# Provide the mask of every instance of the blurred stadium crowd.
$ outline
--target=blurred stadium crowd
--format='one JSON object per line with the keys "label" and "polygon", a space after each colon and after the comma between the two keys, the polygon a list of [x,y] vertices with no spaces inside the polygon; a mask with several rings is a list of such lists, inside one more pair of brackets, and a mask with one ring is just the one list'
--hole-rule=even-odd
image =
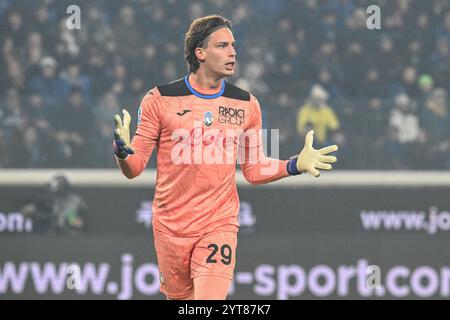
{"label": "blurred stadium crowd", "polygon": [[[230,81],[249,90],[258,97],[263,110],[264,127],[280,129],[280,156],[284,158],[296,153],[303,144],[303,136],[308,128],[315,128],[317,146],[335,142],[340,145],[340,161],[336,168],[351,169],[450,169],[450,136],[448,91],[450,83],[450,0],[391,0],[387,1],[331,0],[252,0],[243,2],[238,0],[187,1],[175,0],[148,0],[122,1],[114,0],[76,1],[81,8],[81,30],[67,30],[67,7],[75,1],[50,0],[0,0],[0,168],[107,168],[115,166],[111,149],[114,114],[125,106],[135,118],[141,97],[152,87],[187,75],[183,49],[184,34],[193,18],[216,12],[232,20],[237,44],[238,68],[235,76]],[[381,7],[381,30],[366,29],[366,7],[375,3]]]}

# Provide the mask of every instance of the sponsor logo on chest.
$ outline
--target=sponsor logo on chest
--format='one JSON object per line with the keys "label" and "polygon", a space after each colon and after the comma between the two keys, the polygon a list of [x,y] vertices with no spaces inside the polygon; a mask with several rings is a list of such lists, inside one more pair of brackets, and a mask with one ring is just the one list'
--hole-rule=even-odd
{"label": "sponsor logo on chest", "polygon": [[219,106],[219,117],[218,119],[219,123],[228,124],[233,125],[240,126],[244,123],[245,119],[245,113],[244,109],[240,109],[235,107]]}

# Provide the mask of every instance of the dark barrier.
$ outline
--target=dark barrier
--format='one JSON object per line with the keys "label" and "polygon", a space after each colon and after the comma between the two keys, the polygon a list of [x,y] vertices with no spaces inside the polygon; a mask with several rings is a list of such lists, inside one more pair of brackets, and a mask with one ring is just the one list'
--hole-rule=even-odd
{"label": "dark barrier", "polygon": [[[355,298],[450,298],[450,252],[448,248],[450,224],[448,187],[418,188],[319,188],[240,188],[241,207],[240,218],[241,227],[237,253],[237,267],[229,299],[284,299],[323,298],[332,299]],[[20,298],[163,299],[159,292],[159,277],[151,232],[151,208],[152,188],[79,188],[75,190],[87,204],[88,229],[80,234],[53,233],[37,234],[33,218],[23,216],[19,210],[36,195],[40,189],[25,187],[19,189],[2,187],[0,191],[0,298]],[[74,274],[79,277],[78,287],[74,288],[72,282]]]}

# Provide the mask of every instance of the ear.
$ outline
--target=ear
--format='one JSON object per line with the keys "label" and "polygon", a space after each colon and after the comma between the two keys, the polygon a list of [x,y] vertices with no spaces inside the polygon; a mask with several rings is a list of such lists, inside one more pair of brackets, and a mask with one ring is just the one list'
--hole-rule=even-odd
{"label": "ear", "polygon": [[197,47],[195,50],[195,54],[197,58],[200,62],[204,62],[205,60],[205,52],[203,48]]}

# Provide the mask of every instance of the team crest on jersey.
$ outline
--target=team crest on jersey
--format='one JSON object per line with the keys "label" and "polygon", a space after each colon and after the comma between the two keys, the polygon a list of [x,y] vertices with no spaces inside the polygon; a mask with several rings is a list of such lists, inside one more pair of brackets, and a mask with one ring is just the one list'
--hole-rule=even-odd
{"label": "team crest on jersey", "polygon": [[209,111],[204,114],[204,124],[207,126],[211,126],[213,122],[213,116],[212,112]]}

